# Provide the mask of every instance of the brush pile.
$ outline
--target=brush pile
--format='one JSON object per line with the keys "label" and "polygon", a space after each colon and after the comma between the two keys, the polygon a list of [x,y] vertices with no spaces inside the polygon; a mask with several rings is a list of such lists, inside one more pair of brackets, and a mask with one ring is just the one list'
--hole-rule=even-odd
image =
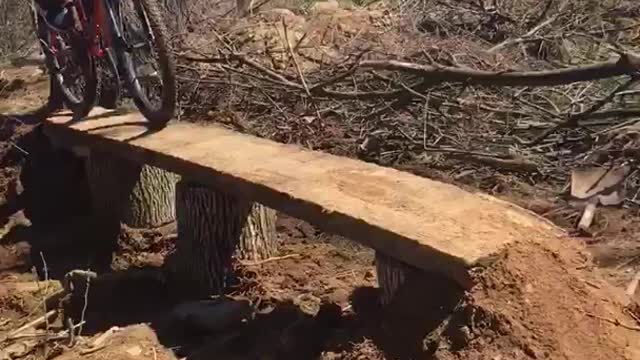
{"label": "brush pile", "polygon": [[[640,89],[638,85],[640,22],[640,5],[630,1],[546,1],[520,0],[494,7],[469,1],[421,1],[392,5],[379,3],[365,7],[345,6],[332,1],[315,3],[303,10],[276,8],[256,11],[247,18],[201,17],[182,39],[179,51],[182,88],[181,105],[184,119],[217,122],[254,135],[341,155],[351,156],[427,175],[422,169],[441,169],[456,180],[469,180],[487,191],[495,187],[495,173],[513,176],[526,183],[546,183],[557,192],[566,184],[571,167],[588,164],[612,166],[637,148],[635,137],[626,136],[628,126],[640,119]],[[628,181],[637,182],[633,172]]]}

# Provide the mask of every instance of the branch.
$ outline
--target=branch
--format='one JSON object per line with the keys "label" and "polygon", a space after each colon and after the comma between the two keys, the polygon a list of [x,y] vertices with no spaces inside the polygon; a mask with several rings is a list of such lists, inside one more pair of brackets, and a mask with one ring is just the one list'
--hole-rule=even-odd
{"label": "branch", "polygon": [[435,66],[390,60],[370,60],[361,62],[360,67],[382,70],[408,72],[426,78],[427,82],[434,84],[446,82],[463,82],[470,85],[503,86],[553,86],[570,84],[575,82],[590,81],[635,73],[640,70],[640,57],[633,54],[621,54],[618,59],[580,67],[576,67],[556,70],[524,72],[509,72],[505,71],[499,72],[494,72],[443,66]]}
{"label": "branch", "polygon": [[636,107],[625,109],[617,109],[595,112],[586,116],[589,119],[598,119],[617,118],[640,117],[640,108]]}
{"label": "branch", "polygon": [[531,30],[524,35],[519,38],[506,40],[488,50],[489,53],[493,53],[507,46],[521,42],[528,38],[532,37],[534,34],[544,27],[550,24],[557,19],[558,15],[558,14],[549,18],[540,24],[536,26]]}

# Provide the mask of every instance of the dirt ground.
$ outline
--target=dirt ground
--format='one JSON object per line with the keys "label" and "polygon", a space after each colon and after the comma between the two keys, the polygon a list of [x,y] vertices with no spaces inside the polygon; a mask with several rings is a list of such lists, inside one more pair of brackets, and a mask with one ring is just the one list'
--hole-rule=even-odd
{"label": "dirt ground", "polygon": [[[174,234],[126,232],[110,265],[112,272],[91,286],[86,296],[76,300],[71,313],[84,313],[83,337],[70,349],[65,340],[50,343],[35,335],[3,343],[1,354],[10,358],[101,359],[308,359],[576,359],[640,359],[640,310],[623,292],[632,277],[640,270],[640,249],[636,214],[619,209],[598,212],[593,237],[569,239],[564,243],[534,244],[522,238],[489,267],[473,272],[478,285],[464,293],[454,284],[433,274],[411,276],[390,305],[383,308],[379,303],[373,251],[345,239],[326,234],[299,220],[280,214],[277,227],[280,245],[278,257],[261,265],[238,265],[237,280],[228,295],[234,299],[248,299],[256,313],[245,320],[216,331],[206,331],[196,318],[176,322],[173,313],[176,303],[158,269],[174,244]],[[43,278],[59,280],[68,269],[85,268],[96,251],[85,218],[76,214],[65,221],[34,229],[28,216],[16,211],[15,199],[21,190],[17,181],[29,152],[39,150],[20,147],[34,143],[26,140],[38,118],[23,115],[41,105],[46,96],[46,82],[34,66],[3,69],[2,79],[20,79],[13,90],[0,94],[2,178],[0,192],[5,200],[2,213],[5,226],[0,243],[0,336],[4,336],[43,313],[43,299],[60,288],[56,282],[44,283]],[[552,191],[529,186],[506,176],[496,176],[495,181],[502,189],[497,195],[526,207],[569,229],[574,225],[577,211],[554,199]],[[431,171],[423,175],[469,187],[479,186],[444,171]],[[61,329],[60,318],[48,324],[53,332]],[[111,333],[101,345],[94,345],[105,331]]]}

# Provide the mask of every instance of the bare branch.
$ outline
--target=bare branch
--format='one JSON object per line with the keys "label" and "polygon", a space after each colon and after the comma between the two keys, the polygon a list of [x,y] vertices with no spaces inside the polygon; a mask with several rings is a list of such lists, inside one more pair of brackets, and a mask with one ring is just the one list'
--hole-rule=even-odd
{"label": "bare branch", "polygon": [[586,66],[555,70],[527,72],[494,72],[448,67],[434,66],[390,60],[379,61],[375,60],[361,62],[360,67],[382,70],[402,71],[425,77],[432,84],[447,82],[460,82],[473,85],[502,86],[553,86],[570,84],[577,82],[590,81],[624,75],[634,74],[640,70],[640,57],[633,54],[623,54],[617,59]]}

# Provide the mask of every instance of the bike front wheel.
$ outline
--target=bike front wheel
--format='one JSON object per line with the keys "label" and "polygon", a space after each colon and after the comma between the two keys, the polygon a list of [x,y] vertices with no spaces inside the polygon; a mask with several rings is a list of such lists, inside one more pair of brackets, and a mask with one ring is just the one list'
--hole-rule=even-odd
{"label": "bike front wheel", "polygon": [[128,79],[130,94],[139,110],[147,119],[150,123],[152,128],[159,129],[164,127],[173,117],[175,112],[177,95],[176,86],[176,71],[175,60],[170,46],[166,27],[160,7],[156,0],[121,0],[118,4],[118,16],[126,49],[120,54],[122,67]]}

